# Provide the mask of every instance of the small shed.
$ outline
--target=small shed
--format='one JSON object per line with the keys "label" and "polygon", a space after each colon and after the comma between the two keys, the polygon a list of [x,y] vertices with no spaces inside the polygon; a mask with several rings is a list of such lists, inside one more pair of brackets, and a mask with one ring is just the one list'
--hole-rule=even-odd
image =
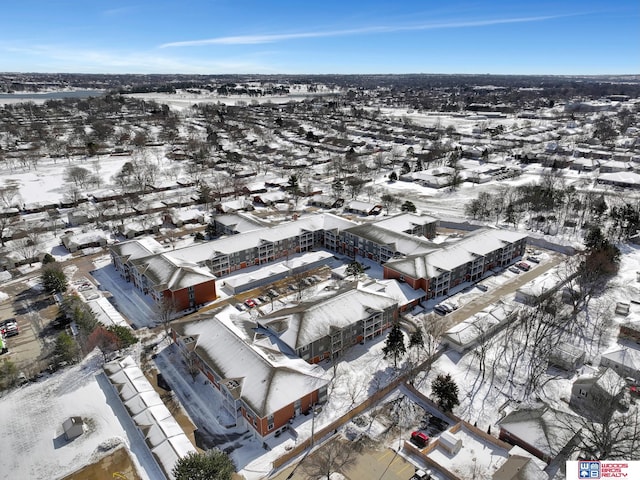
{"label": "small shed", "polygon": [[63,427],[64,433],[66,440],[72,440],[78,437],[84,433],[84,422],[82,418],[76,416],[74,417],[70,417],[63,422]]}
{"label": "small shed", "polygon": [[452,433],[448,431],[443,431],[439,438],[439,445],[448,452],[452,455],[456,455],[462,447],[462,439],[458,438]]}
{"label": "small shed", "polygon": [[573,371],[580,367],[584,363],[586,352],[580,348],[567,342],[559,342],[550,354],[548,360],[549,364],[558,367],[567,371]]}

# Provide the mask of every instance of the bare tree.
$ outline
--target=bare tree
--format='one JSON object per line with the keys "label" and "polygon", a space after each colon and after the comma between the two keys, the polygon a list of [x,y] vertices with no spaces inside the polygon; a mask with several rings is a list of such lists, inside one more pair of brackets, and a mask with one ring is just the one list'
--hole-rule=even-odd
{"label": "bare tree", "polygon": [[10,208],[14,207],[18,204],[19,206],[19,184],[17,180],[11,179],[7,179],[2,187],[0,187],[0,204],[5,208]]}
{"label": "bare tree", "polygon": [[307,457],[302,464],[302,468],[308,478],[325,478],[329,480],[332,473],[342,471],[355,463],[355,456],[357,451],[353,443],[343,439],[342,437],[335,437],[323,445]]}
{"label": "bare tree", "polygon": [[14,247],[24,258],[29,264],[31,266],[36,257],[39,252],[40,247],[41,243],[40,235],[36,232],[31,232],[25,237],[17,240],[13,242]]}
{"label": "bare tree", "polygon": [[165,332],[165,336],[169,338],[171,329],[170,323],[174,316],[177,310],[177,306],[175,300],[169,297],[164,297],[161,301],[156,303],[154,307],[154,312],[158,321],[163,327]]}

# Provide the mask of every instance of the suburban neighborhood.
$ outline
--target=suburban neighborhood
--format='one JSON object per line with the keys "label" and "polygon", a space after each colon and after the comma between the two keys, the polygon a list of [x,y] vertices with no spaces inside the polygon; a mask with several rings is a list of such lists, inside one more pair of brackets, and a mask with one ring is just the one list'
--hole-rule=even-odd
{"label": "suburban neighborhood", "polygon": [[583,460],[640,460],[640,202],[640,84],[637,79],[507,76],[188,76],[124,76],[107,88],[108,75],[65,75],[64,88],[78,95],[49,99],[10,97],[37,88],[62,92],[62,80],[43,74],[0,74],[0,159],[0,321],[2,332],[0,420],[8,433],[4,445],[6,478],[84,478],[181,479],[175,465],[213,451],[227,458],[237,479],[307,479],[332,478],[545,480],[566,478],[568,462]]}

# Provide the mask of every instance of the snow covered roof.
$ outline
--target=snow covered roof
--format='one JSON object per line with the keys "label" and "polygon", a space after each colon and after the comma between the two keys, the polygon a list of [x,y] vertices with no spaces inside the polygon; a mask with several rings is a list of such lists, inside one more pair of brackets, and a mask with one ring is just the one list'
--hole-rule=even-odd
{"label": "snow covered roof", "polygon": [[640,185],[640,174],[633,172],[626,171],[624,172],[617,172],[607,173],[601,174],[598,178],[599,182],[620,184],[624,184],[633,186]]}
{"label": "snow covered roof", "polygon": [[220,255],[224,255],[257,247],[265,242],[274,242],[295,237],[306,231],[314,232],[324,230],[341,230],[356,224],[352,222],[328,213],[306,217],[302,217],[297,220],[270,227],[238,234],[209,242],[189,246],[181,249],[176,249],[170,253],[173,258],[202,265],[206,261]]}
{"label": "snow covered roof", "polygon": [[215,222],[229,227],[233,227],[233,230],[239,233],[242,233],[263,228],[264,224],[252,217],[238,213],[233,214],[215,215]]}
{"label": "snow covered roof", "polygon": [[445,338],[454,342],[464,348],[472,344],[483,335],[487,335],[497,327],[505,322],[515,312],[515,307],[509,304],[499,303],[498,305],[493,304],[454,326],[445,333]]}
{"label": "snow covered roof", "polygon": [[159,253],[166,249],[161,244],[151,237],[143,237],[141,238],[116,244],[111,247],[111,251],[120,257],[125,261],[129,260],[133,260]]}
{"label": "snow covered roof", "polygon": [[412,255],[403,259],[391,260],[385,265],[396,271],[407,275],[413,278],[434,278],[440,276],[443,272],[452,270],[464,264],[528,237],[524,234],[504,230],[484,229],[469,235],[455,243],[449,244],[421,255]]}
{"label": "snow covered roof", "polygon": [[398,231],[394,231],[376,224],[363,224],[348,228],[345,231],[360,238],[371,241],[379,245],[387,246],[392,251],[407,255],[424,253],[432,251],[439,247],[427,240]]}
{"label": "snow covered roof", "polygon": [[123,359],[110,362],[104,365],[105,373],[118,392],[123,403],[138,428],[142,433],[147,444],[169,479],[173,479],[172,469],[178,459],[196,450],[184,432],[146,378],[141,370],[132,358],[129,356]]}
{"label": "snow covered roof", "polygon": [[422,226],[439,221],[435,217],[431,217],[426,215],[419,215],[411,213],[403,213],[398,215],[375,222],[374,225],[395,232],[406,232],[412,230],[417,226]]}
{"label": "snow covered roof", "polygon": [[601,357],[613,363],[620,365],[637,372],[640,372],[640,351],[631,348],[623,347],[624,348],[619,348],[603,353]]}
{"label": "snow covered roof", "polygon": [[61,238],[64,244],[68,248],[79,248],[85,245],[96,243],[107,243],[107,234],[101,230],[93,230],[83,233],[76,233],[62,236]]}
{"label": "snow covered roof", "polygon": [[158,291],[168,290],[175,291],[199,284],[217,278],[206,269],[201,267],[196,264],[174,258],[171,252],[145,258],[141,258],[131,262],[136,268],[148,278],[154,288]]}
{"label": "snow covered roof", "polygon": [[[296,306],[280,310],[260,317],[260,323],[265,326],[278,325],[279,336],[281,340],[295,350],[307,345],[328,335],[332,328],[344,328],[370,316],[375,311],[383,311],[393,306],[397,306],[397,300],[384,295],[354,288],[350,285],[338,291],[332,296],[301,303]],[[283,322],[286,327],[282,329]]]}
{"label": "snow covered roof", "polygon": [[376,203],[367,202],[356,200],[352,200],[344,207],[347,209],[357,211],[366,212],[370,211],[376,207],[380,207],[380,205]]}
{"label": "snow covered roof", "polygon": [[323,377],[325,371],[316,365],[312,365],[297,357],[286,355],[273,346],[263,344],[250,343],[245,339],[246,335],[230,322],[224,322],[217,316],[202,320],[175,324],[174,328],[179,334],[196,338],[196,352],[204,362],[224,380],[233,379],[240,384],[242,399],[255,414],[263,418],[274,413],[304,396],[312,393],[328,383]]}
{"label": "snow covered roof", "polygon": [[395,299],[398,303],[399,307],[410,303],[415,300],[421,299],[426,297],[426,292],[421,289],[414,289],[406,283],[401,283],[396,280],[392,279],[381,280],[377,279],[372,279],[372,281],[367,283],[362,283],[360,287],[363,290],[368,291],[389,297]]}
{"label": "snow covered roof", "polygon": [[109,326],[116,325],[125,327],[129,326],[125,319],[105,297],[99,297],[98,299],[87,302],[87,304],[96,317],[97,320],[102,324],[108,327]]}
{"label": "snow covered roof", "polygon": [[581,376],[574,381],[574,387],[582,385],[595,385],[599,387],[604,391],[609,393],[613,397],[618,394],[625,384],[624,380],[611,368],[606,368],[593,375]]}
{"label": "snow covered roof", "polygon": [[574,434],[568,426],[579,424],[575,416],[548,407],[532,408],[513,411],[497,422],[500,428],[508,432],[549,457],[555,457],[572,438]]}

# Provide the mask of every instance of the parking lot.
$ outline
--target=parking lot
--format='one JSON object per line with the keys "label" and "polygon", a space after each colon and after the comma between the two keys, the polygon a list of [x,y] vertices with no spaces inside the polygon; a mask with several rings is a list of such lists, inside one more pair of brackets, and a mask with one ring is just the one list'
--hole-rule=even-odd
{"label": "parking lot", "polygon": [[34,375],[46,367],[48,363],[42,359],[54,337],[49,337],[43,333],[57,313],[57,308],[48,295],[44,293],[36,286],[32,279],[28,279],[15,283],[3,289],[10,297],[0,304],[0,323],[10,319],[15,319],[19,329],[19,334],[5,338],[5,344],[9,351],[0,357],[0,361],[6,359],[14,363],[19,371],[24,372],[27,377]]}

